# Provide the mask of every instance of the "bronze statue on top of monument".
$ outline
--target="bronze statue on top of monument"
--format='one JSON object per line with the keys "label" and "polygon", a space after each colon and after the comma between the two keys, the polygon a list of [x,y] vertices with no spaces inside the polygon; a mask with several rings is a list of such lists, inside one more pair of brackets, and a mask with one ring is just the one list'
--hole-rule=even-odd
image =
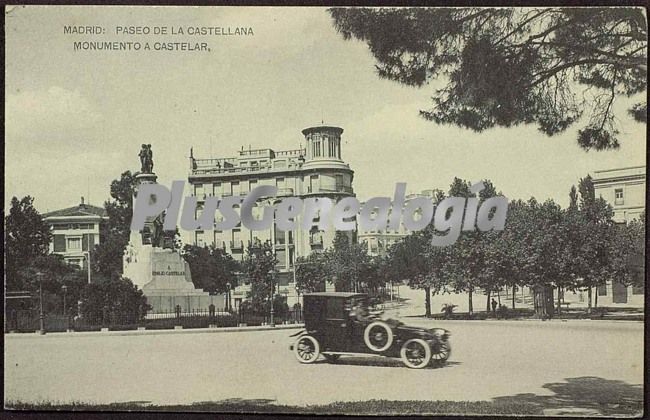
{"label": "bronze statue on top of monument", "polygon": [[151,144],[142,144],[141,149],[139,153],[141,164],[141,172],[146,174],[153,173],[153,153],[151,148]]}

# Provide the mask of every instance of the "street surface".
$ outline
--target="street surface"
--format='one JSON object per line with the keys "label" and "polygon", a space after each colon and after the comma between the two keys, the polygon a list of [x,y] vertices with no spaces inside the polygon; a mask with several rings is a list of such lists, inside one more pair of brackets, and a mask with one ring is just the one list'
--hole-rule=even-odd
{"label": "street surface", "polygon": [[625,381],[623,386],[643,384],[643,324],[638,322],[592,321],[437,321],[403,318],[407,324],[431,327],[440,326],[451,330],[452,354],[449,364],[441,368],[417,370],[405,368],[398,360],[375,357],[342,357],[338,364],[329,364],[323,360],[311,365],[299,364],[288,348],[291,335],[299,330],[286,330],[221,333],[171,334],[116,336],[99,333],[80,336],[61,334],[24,337],[5,335],[5,401],[104,403],[138,401],[156,404],[190,404],[194,402],[234,399],[268,399],[277,404],[302,405],[375,399],[476,401],[527,393],[542,400],[562,388],[567,380],[584,384],[570,389],[566,404],[570,406],[572,398],[590,399],[589,392],[608,393],[613,380]]}

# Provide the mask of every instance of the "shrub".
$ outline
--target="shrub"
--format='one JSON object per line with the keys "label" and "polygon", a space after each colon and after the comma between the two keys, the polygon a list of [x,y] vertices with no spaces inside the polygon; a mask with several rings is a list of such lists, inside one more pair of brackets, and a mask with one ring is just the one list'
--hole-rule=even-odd
{"label": "shrub", "polygon": [[441,311],[444,315],[445,320],[446,319],[451,318],[453,315],[454,309],[458,306],[456,305],[447,303],[449,304],[443,304]]}
{"label": "shrub", "polygon": [[505,305],[499,305],[499,306],[497,310],[497,318],[508,318],[509,314],[509,311],[507,306]]}

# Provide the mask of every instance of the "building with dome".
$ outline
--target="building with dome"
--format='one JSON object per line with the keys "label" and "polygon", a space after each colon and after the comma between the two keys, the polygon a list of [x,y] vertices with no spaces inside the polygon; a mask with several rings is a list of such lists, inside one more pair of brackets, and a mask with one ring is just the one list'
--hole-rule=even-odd
{"label": "building with dome", "polygon": [[[197,197],[197,214],[206,198],[212,196],[225,197],[235,195],[245,196],[256,187],[265,185],[278,187],[278,195],[258,204],[259,208],[270,205],[276,200],[291,196],[300,198],[317,197],[327,197],[336,202],[344,197],[353,196],[353,171],[343,159],[341,144],[343,129],[339,127],[322,125],[302,129],[305,147],[291,150],[253,149],[242,149],[233,157],[211,158],[196,158],[191,150],[190,157],[190,171],[188,179],[193,195]],[[199,246],[212,245],[222,248],[237,260],[243,261],[248,245],[270,243],[277,257],[279,274],[277,280],[279,292],[287,297],[287,303],[290,307],[299,300],[294,286],[295,262],[298,257],[323,250],[332,245],[335,234],[335,230],[321,231],[316,225],[306,230],[300,226],[294,231],[281,231],[274,226],[266,231],[250,231],[240,224],[237,228],[226,231],[193,231],[192,243]],[[240,286],[233,292],[234,306],[238,305],[245,297],[247,286]]]}

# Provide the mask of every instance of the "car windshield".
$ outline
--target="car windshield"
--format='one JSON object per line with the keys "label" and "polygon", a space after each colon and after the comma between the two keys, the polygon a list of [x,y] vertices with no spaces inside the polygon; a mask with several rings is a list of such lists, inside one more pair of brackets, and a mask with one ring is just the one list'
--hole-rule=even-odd
{"label": "car windshield", "polygon": [[354,297],[356,298],[352,298],[350,304],[351,308],[361,315],[367,315],[368,311],[368,302],[366,298],[364,297]]}

